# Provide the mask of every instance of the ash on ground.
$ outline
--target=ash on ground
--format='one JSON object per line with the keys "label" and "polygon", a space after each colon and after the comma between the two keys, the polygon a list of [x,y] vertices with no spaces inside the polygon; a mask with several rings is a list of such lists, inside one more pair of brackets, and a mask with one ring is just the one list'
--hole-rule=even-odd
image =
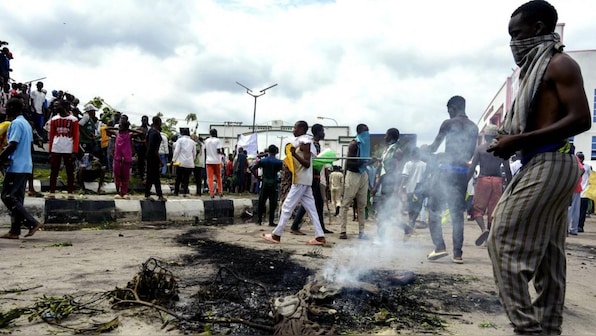
{"label": "ash on ground", "polygon": [[[210,240],[206,230],[195,229],[176,238],[179,243],[195,247],[197,253],[185,256],[183,264],[172,270],[180,276],[178,282],[180,287],[194,288],[193,297],[183,298],[175,309],[189,320],[180,322],[179,329],[190,332],[209,331],[214,334],[243,335],[273,334],[280,317],[272,314],[274,299],[294,295],[314,279],[315,272],[293,260],[291,254],[283,250],[258,250]],[[320,327],[311,333],[322,335],[331,331],[336,334],[357,333],[370,333],[376,330],[391,328],[397,333],[441,333],[448,318],[461,318],[462,313],[473,311],[494,313],[503,311],[494,291],[470,290],[466,284],[482,280],[470,277],[436,274],[417,275],[415,283],[404,285],[397,284],[391,278],[400,272],[384,270],[372,270],[360,278],[360,282],[377,289],[372,291],[368,286],[343,288],[335,295],[316,300],[316,305],[322,309],[322,313],[308,315],[308,320]]]}

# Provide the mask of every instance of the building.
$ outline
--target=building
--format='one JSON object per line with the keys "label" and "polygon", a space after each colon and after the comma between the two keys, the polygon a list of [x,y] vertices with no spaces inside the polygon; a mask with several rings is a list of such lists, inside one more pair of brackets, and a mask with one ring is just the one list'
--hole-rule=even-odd
{"label": "building", "polygon": [[[570,139],[576,147],[576,152],[583,152],[585,155],[585,160],[591,163],[596,162],[596,121],[596,117],[594,111],[596,108],[596,50],[590,50],[566,51],[580,66],[584,80],[586,95],[590,104],[590,110],[593,122],[591,129]],[[517,79],[519,72],[518,67],[505,81],[485,110],[477,124],[481,134],[483,129],[489,124],[500,126],[506,113],[510,108],[517,91]],[[563,41],[563,30],[565,23],[558,25],[557,29]]]}

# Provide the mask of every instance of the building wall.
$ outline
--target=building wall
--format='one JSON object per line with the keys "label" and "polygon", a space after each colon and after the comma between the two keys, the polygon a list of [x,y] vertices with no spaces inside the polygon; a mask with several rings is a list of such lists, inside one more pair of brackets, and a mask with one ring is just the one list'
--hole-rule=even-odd
{"label": "building wall", "polygon": [[[582,151],[585,155],[585,160],[591,163],[596,163],[596,120],[594,114],[594,110],[596,106],[596,50],[584,50],[580,51],[569,51],[567,52],[580,66],[584,80],[585,91],[587,96],[592,120],[592,127],[590,130],[578,135],[572,139],[577,151]],[[516,69],[511,76],[507,78],[495,95],[493,99],[488,105],[480,119],[477,123],[481,132],[487,124],[491,123],[499,126],[510,107],[516,92],[516,80],[519,69]]]}

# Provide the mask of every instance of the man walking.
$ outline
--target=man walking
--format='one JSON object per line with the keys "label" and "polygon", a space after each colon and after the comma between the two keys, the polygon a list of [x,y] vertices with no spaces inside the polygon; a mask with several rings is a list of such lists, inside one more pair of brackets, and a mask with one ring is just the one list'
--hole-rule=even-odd
{"label": "man walking", "polygon": [[341,226],[339,239],[347,239],[347,218],[348,208],[355,198],[358,205],[358,211],[359,239],[368,239],[364,231],[365,211],[365,207],[367,203],[368,185],[368,177],[366,167],[370,157],[370,138],[368,126],[364,124],[359,124],[356,128],[357,134],[356,138],[351,141],[348,147],[344,187],[344,193],[341,208]]}
{"label": "man walking", "polygon": [[315,232],[315,238],[307,242],[308,245],[324,245],[326,241],[323,230],[319,221],[311,186],[313,177],[312,156],[317,154],[314,146],[312,137],[306,134],[309,125],[304,121],[299,121],[294,124],[293,133],[296,138],[293,143],[290,149],[292,163],[293,169],[293,178],[291,188],[282,205],[281,214],[278,224],[271,234],[261,234],[261,237],[269,242],[279,244],[285,227],[290,218],[292,212],[299,202],[303,204],[309,215],[313,224]]}
{"label": "man walking", "polygon": [[427,260],[436,260],[448,255],[443,237],[441,218],[441,212],[445,203],[447,203],[453,228],[452,236],[453,246],[453,263],[463,264],[463,253],[465,197],[468,181],[467,177],[468,169],[468,163],[472,157],[477,143],[478,128],[475,123],[469,120],[465,112],[465,99],[460,96],[453,96],[447,103],[447,108],[450,118],[443,122],[433,143],[427,146],[422,146],[421,151],[435,153],[441,143],[445,140],[445,151],[439,160],[439,170],[435,178],[433,188],[429,195],[428,203],[429,215],[429,229],[435,249],[427,256]]}
{"label": "man walking", "polygon": [[[497,205],[494,214],[493,226],[490,232],[487,245],[501,302],[517,334],[561,334],[566,285],[566,258],[565,243],[567,228],[566,214],[571,196],[580,176],[580,170],[576,159],[570,151],[572,147],[567,139],[591,128],[591,115],[579,66],[569,55],[563,52],[559,36],[554,32],[558,17],[555,8],[545,0],[526,2],[512,13],[509,23],[510,45],[516,64],[520,66],[519,87],[513,106],[506,116],[498,136],[487,150],[506,160],[518,151],[521,156],[522,168],[512,179]],[[528,286],[532,280],[537,293],[532,300]]]}
{"label": "man walking", "polygon": [[8,145],[0,154],[0,164],[7,167],[1,197],[2,200],[10,212],[11,218],[11,227],[9,232],[0,237],[6,239],[18,239],[21,233],[21,225],[30,228],[25,237],[33,236],[43,225],[29,214],[23,205],[25,193],[25,188],[33,167],[31,154],[33,137],[32,133],[32,129],[28,121],[23,117],[23,102],[17,98],[10,98],[5,106],[7,118],[13,119],[7,131],[8,140]]}

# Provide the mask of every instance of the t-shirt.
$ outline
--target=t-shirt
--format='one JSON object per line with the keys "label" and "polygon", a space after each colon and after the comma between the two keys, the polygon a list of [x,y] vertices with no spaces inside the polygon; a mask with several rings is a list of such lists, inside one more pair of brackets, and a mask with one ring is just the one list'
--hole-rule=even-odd
{"label": "t-shirt", "polygon": [[[80,130],[80,142],[85,144],[92,143],[94,139],[92,138],[95,134],[96,130],[96,123],[86,112],[79,122]],[[82,130],[82,129],[86,129],[86,133]]]}
{"label": "t-shirt", "polygon": [[46,99],[46,94],[42,91],[35,90],[31,92],[31,98],[33,101],[33,106],[37,114],[43,114],[43,105]]}
{"label": "t-shirt", "polygon": [[296,176],[294,180],[294,184],[306,185],[311,186],[312,184],[313,174],[312,157],[316,155],[316,148],[314,145],[312,137],[309,135],[306,134],[299,136],[294,140],[293,145],[296,149],[296,155],[305,156],[300,147],[303,144],[309,144],[309,149],[311,153],[311,165],[307,168],[303,166],[295,157],[292,157]]}
{"label": "t-shirt", "polygon": [[158,153],[159,149],[162,139],[160,132],[154,129],[155,128],[150,128],[147,134],[147,150],[146,152],[147,156],[147,160],[157,160],[156,153]]}
{"label": "t-shirt", "polygon": [[10,173],[26,173],[31,174],[33,168],[31,148],[31,144],[33,140],[32,129],[28,121],[21,115],[18,115],[11,123],[8,129],[8,143],[13,142],[17,142],[18,144],[15,151],[9,156],[12,162],[6,171]]}
{"label": "t-shirt", "polygon": [[221,160],[220,155],[217,150],[221,148],[221,143],[219,138],[215,137],[211,137],[207,139],[206,139],[204,143],[205,143],[206,158],[206,164],[221,164]]}
{"label": "t-shirt", "polygon": [[590,165],[584,162],[583,164],[584,172],[581,177],[582,194],[581,197],[587,197],[583,194],[587,189],[589,185],[589,177],[592,171],[592,169]]}
{"label": "t-shirt", "polygon": [[262,168],[262,180],[264,186],[273,186],[277,185],[278,176],[278,172],[282,169],[283,162],[275,157],[268,156],[256,162],[253,168]]}
{"label": "t-shirt", "polygon": [[413,193],[417,184],[421,181],[425,171],[426,167],[426,163],[422,161],[409,161],[404,165],[403,174],[404,175],[408,176],[407,181],[405,185],[406,193]]}
{"label": "t-shirt", "polygon": [[49,151],[55,153],[77,153],[79,145],[79,127],[77,118],[71,115],[64,117],[57,115],[50,120],[50,132]]}

